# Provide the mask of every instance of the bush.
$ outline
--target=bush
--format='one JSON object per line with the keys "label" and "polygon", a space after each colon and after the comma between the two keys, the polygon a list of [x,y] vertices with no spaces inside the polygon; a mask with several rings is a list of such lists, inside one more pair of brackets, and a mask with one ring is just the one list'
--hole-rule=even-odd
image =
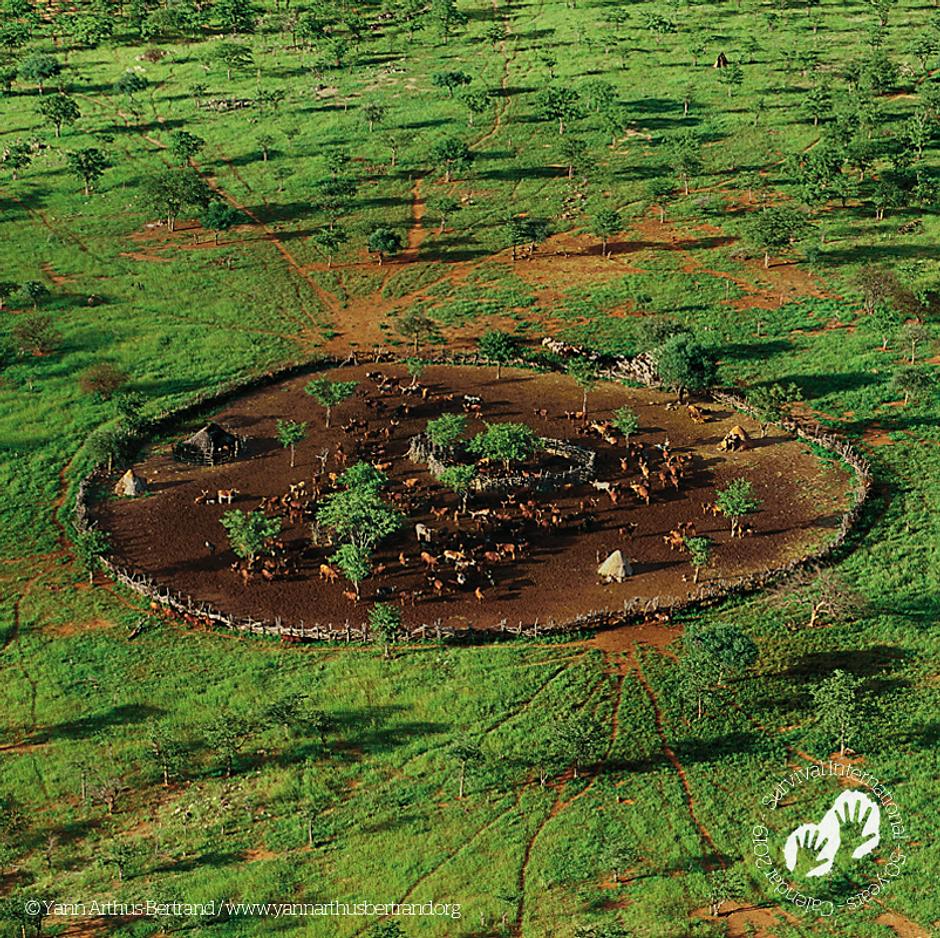
{"label": "bush", "polygon": [[127,372],[113,364],[105,362],[94,365],[85,370],[79,378],[79,387],[83,393],[95,395],[102,400],[108,400],[119,390],[127,384],[129,377]]}

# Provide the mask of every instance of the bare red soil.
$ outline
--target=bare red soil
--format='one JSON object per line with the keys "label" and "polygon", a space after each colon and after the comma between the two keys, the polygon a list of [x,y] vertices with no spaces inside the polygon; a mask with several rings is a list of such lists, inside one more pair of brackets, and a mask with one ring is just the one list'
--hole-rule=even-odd
{"label": "bare red soil", "polygon": [[[533,496],[542,508],[552,503],[571,524],[547,531],[521,518],[516,508],[500,509],[499,499],[473,499],[470,508],[488,507],[514,515],[512,523],[492,522],[485,528],[465,517],[453,523],[457,499],[405,456],[410,440],[435,415],[460,409],[460,395],[483,397],[482,420],[527,422],[542,436],[564,439],[597,451],[598,479],[624,483],[639,480],[639,472],[620,468],[624,448],[578,432],[579,424],[563,416],[580,405],[580,393],[567,376],[510,370],[496,383],[493,368],[430,366],[420,379],[430,392],[427,400],[398,393],[397,386],[410,383],[403,366],[384,366],[383,373],[396,379],[396,391],[380,397],[385,406],[411,405],[385,446],[392,492],[410,493],[414,503],[402,530],[377,550],[375,560],[385,571],[366,579],[358,605],[343,595],[349,584],[321,581],[317,572],[333,549],[311,547],[308,522],[285,523],[283,540],[299,565],[296,575],[271,582],[256,577],[246,584],[229,568],[234,560],[219,520],[229,505],[194,505],[201,490],[240,489],[232,508],[255,509],[263,497],[285,493],[290,483],[313,479],[323,447],[343,447],[351,462],[363,455],[362,428],[347,433],[341,427],[355,417],[374,430],[385,424],[366,403],[381,396],[362,365],[327,372],[332,377],[361,381],[355,397],[336,409],[332,430],[323,429],[323,409],[302,391],[308,375],[247,394],[214,414],[212,419],[251,439],[246,457],[225,465],[196,467],[174,462],[166,444],[154,447],[134,469],[149,482],[151,495],[135,499],[106,498],[95,509],[103,527],[111,531],[116,561],[228,612],[294,624],[358,623],[376,598],[402,601],[405,622],[493,628],[500,624],[565,622],[593,609],[619,609],[629,598],[684,597],[694,588],[687,556],[668,548],[662,537],[681,522],[691,521],[714,541],[713,560],[703,579],[727,578],[778,565],[813,548],[832,535],[846,503],[847,477],[841,470],[824,467],[803,445],[784,437],[759,438],[756,426],[740,416],[710,405],[710,422],[695,425],[683,409],[667,409],[668,395],[605,383],[590,394],[590,419],[609,417],[613,409],[626,403],[638,412],[641,430],[635,438],[649,449],[668,438],[673,451],[693,454],[692,467],[678,492],[656,483],[648,508],[628,490],[616,505],[589,485]],[[431,554],[477,545],[492,554],[497,542],[529,542],[523,556],[487,565],[493,584],[479,576],[458,589],[453,568],[442,558],[435,575],[444,585],[440,595],[429,584],[413,528],[418,521],[435,530]],[[716,489],[741,476],[751,480],[763,508],[752,520],[755,535],[731,540],[726,519],[703,515],[702,504],[713,502]],[[296,467],[274,438],[277,418],[309,421],[308,438],[298,446]],[[635,574],[622,584],[601,585],[596,575],[597,564],[618,547],[632,564]],[[733,424],[742,424],[754,438],[752,448],[736,453],[720,453],[715,446]],[[450,507],[448,519],[432,517],[431,508]],[[471,433],[483,427],[479,418],[470,417]],[[326,469],[342,470],[333,456]],[[410,490],[405,479],[419,480]],[[473,593],[480,585],[482,602]]]}

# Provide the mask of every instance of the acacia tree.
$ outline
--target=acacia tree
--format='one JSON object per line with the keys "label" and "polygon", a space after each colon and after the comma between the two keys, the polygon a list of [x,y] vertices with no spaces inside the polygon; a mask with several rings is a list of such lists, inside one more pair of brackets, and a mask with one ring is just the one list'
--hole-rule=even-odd
{"label": "acacia tree", "polygon": [[450,754],[457,763],[458,767],[458,799],[463,799],[465,792],[466,778],[468,769],[482,758],[482,752],[478,744],[472,738],[461,738],[450,747]]}
{"label": "acacia tree", "polygon": [[516,263],[519,248],[527,244],[532,252],[537,245],[548,237],[549,231],[549,225],[545,220],[520,216],[512,216],[505,223],[512,251],[512,260]]}
{"label": "acacia tree", "polygon": [[440,220],[438,230],[439,235],[444,233],[449,218],[461,210],[462,206],[458,200],[445,195],[433,198],[428,200],[428,206],[429,210],[438,215]]}
{"label": "acacia tree", "polygon": [[217,200],[212,200],[200,215],[199,220],[203,228],[212,231],[215,244],[218,246],[220,235],[246,220],[241,211],[236,208],[228,202]]}
{"label": "acacia tree", "polygon": [[916,352],[918,345],[928,342],[931,336],[929,331],[925,325],[918,321],[912,321],[905,324],[902,328],[902,335],[903,339],[909,346],[909,364],[914,365],[916,358]]}
{"label": "acacia tree", "polygon": [[241,44],[227,41],[215,44],[209,51],[209,61],[225,69],[228,81],[232,80],[232,71],[248,71],[252,66],[254,61],[251,47]]}
{"label": "acacia tree", "polygon": [[369,549],[350,543],[342,544],[329,558],[340,570],[353,586],[357,603],[361,596],[361,583],[372,573],[371,556]]}
{"label": "acacia tree", "polygon": [[284,449],[290,448],[290,467],[294,469],[295,463],[295,446],[302,441],[306,435],[307,423],[288,420],[282,420],[278,419],[276,423],[276,431],[278,439]]}
{"label": "acacia tree", "polygon": [[713,679],[715,684],[721,685],[726,678],[742,673],[754,665],[758,657],[758,647],[751,638],[735,626],[728,624],[721,624],[705,627],[693,627],[686,630],[683,635],[683,642],[686,650],[693,654]]}
{"label": "acacia tree", "polygon": [[472,164],[474,155],[465,141],[455,135],[439,139],[432,147],[430,151],[431,159],[444,169],[444,183],[452,182],[454,172],[468,169]]}
{"label": "acacia tree", "polygon": [[673,171],[682,184],[684,194],[689,196],[691,179],[702,169],[701,149],[702,143],[698,135],[692,131],[683,131],[668,141],[666,149],[670,165]]}
{"label": "acacia tree", "polygon": [[937,391],[937,382],[934,373],[925,366],[912,366],[899,370],[892,379],[890,386],[892,393],[901,395],[905,406],[912,402],[920,402],[930,399],[931,395]]}
{"label": "acacia tree", "polygon": [[166,168],[145,179],[143,188],[145,201],[155,211],[165,218],[169,231],[174,231],[176,220],[184,207],[188,206],[205,209],[215,197],[203,179],[190,167],[184,168]]}
{"label": "acacia tree", "polygon": [[467,445],[468,451],[487,459],[501,461],[507,472],[512,461],[523,461],[530,457],[541,445],[541,441],[535,432],[525,424],[508,423],[486,424],[486,430],[471,439]]}
{"label": "acacia tree", "polygon": [[580,96],[576,89],[566,86],[549,86],[540,93],[537,99],[537,105],[539,116],[544,120],[557,121],[559,135],[563,135],[568,124],[582,115],[583,108]]}
{"label": "acacia tree", "polygon": [[95,147],[89,147],[76,151],[69,152],[66,157],[67,168],[70,173],[82,180],[84,188],[84,196],[90,196],[92,188],[97,181],[111,165],[108,155],[103,151]]}
{"label": "acacia tree", "polygon": [[376,124],[381,124],[386,116],[388,109],[384,106],[377,103],[370,103],[363,106],[362,113],[364,119],[368,125],[369,133],[373,132]]}
{"label": "acacia tree", "polygon": [[602,239],[602,257],[608,256],[607,250],[609,239],[620,231],[622,226],[622,220],[619,212],[610,208],[600,210],[593,215],[591,222],[591,233]]}
{"label": "acacia tree", "polygon": [[37,85],[40,95],[44,93],[45,84],[51,79],[59,75],[62,69],[62,65],[54,56],[44,53],[37,52],[27,56],[19,63],[17,73],[20,79]]}
{"label": "acacia tree", "polygon": [[257,510],[246,513],[237,508],[224,513],[219,520],[227,535],[231,549],[241,559],[251,566],[259,555],[267,550],[271,542],[281,532],[282,522],[281,517],[269,517],[262,512]]}
{"label": "acacia tree", "polygon": [[439,417],[429,420],[426,426],[425,434],[434,447],[448,448],[454,445],[461,436],[466,432],[467,418],[464,414],[454,413],[450,414],[444,414]]}
{"label": "acacia tree", "polygon": [[599,376],[595,364],[587,358],[576,357],[570,360],[566,365],[566,374],[571,377],[582,392],[582,399],[581,412],[586,415],[587,409],[588,394],[598,384]]}
{"label": "acacia tree", "polygon": [[491,95],[487,89],[483,88],[474,88],[468,87],[461,91],[458,97],[462,104],[466,107],[468,115],[468,126],[473,127],[476,116],[485,112],[490,105]]}
{"label": "acacia tree", "polygon": [[700,577],[701,571],[708,566],[712,548],[712,541],[706,536],[685,537],[684,545],[690,556],[690,563],[693,568],[693,583],[698,584]]}
{"label": "acacia tree", "polygon": [[858,735],[863,722],[858,697],[860,683],[859,679],[841,669],[835,669],[831,675],[821,681],[811,692],[816,711],[817,725],[826,738],[835,742],[839,748],[840,755],[844,755],[848,746]]}
{"label": "acacia tree", "polygon": [[716,363],[713,353],[703,345],[689,333],[681,332],[666,339],[654,353],[656,367],[659,378],[663,385],[674,390],[680,403],[686,391],[699,391],[708,387],[714,382],[716,373]]}
{"label": "acacia tree", "polygon": [[189,162],[205,145],[205,140],[197,135],[188,132],[184,130],[178,130],[171,135],[169,149],[171,154],[178,165],[183,165]]}
{"label": "acacia tree", "polygon": [[368,619],[370,630],[383,644],[383,657],[388,661],[391,657],[391,647],[397,639],[401,629],[402,623],[401,610],[397,607],[387,603],[376,603],[369,612]]}
{"label": "acacia tree", "polygon": [[33,159],[33,153],[32,148],[29,144],[19,140],[16,140],[4,147],[2,160],[4,164],[10,167],[12,180],[16,182],[20,173],[30,165]]}
{"label": "acacia tree", "polygon": [[327,269],[332,267],[334,256],[348,240],[348,236],[345,230],[338,225],[333,227],[319,228],[313,234],[313,241],[327,254]]}
{"label": "acacia tree", "polygon": [[568,179],[573,179],[576,167],[579,166],[584,159],[588,151],[588,146],[586,141],[582,138],[569,134],[564,136],[560,148],[562,156],[567,166],[567,175]]}
{"label": "acacia tree", "polygon": [[60,138],[63,125],[70,126],[76,122],[80,116],[80,110],[74,99],[70,96],[61,92],[57,94],[42,98],[37,105],[37,111],[45,120],[53,126],[56,138]]}
{"label": "acacia tree", "polygon": [[615,410],[611,422],[614,427],[624,436],[627,445],[629,445],[629,440],[631,435],[636,432],[639,427],[639,418],[635,411],[624,405]]}
{"label": "acacia tree", "polygon": [[305,392],[325,408],[325,428],[330,428],[332,409],[352,396],[358,386],[357,381],[334,381],[324,378],[312,379],[304,388]]}
{"label": "acacia tree", "polygon": [[715,504],[719,512],[731,521],[731,536],[742,535],[741,520],[745,517],[758,511],[761,504],[760,500],[754,496],[751,482],[744,479],[736,479],[729,483],[724,489],[718,490]]}
{"label": "acacia tree", "polygon": [[73,541],[78,558],[88,574],[89,582],[93,582],[95,572],[100,569],[102,560],[110,552],[111,546],[107,533],[96,528],[90,528],[83,531],[77,532]]}
{"label": "acacia tree", "polygon": [[478,339],[478,351],[481,358],[496,365],[496,381],[500,380],[502,366],[513,360],[518,353],[515,342],[511,336],[504,332],[497,330],[488,330]]}
{"label": "acacia tree", "polygon": [[785,384],[776,382],[771,384],[758,386],[747,391],[746,398],[747,402],[760,423],[762,437],[766,436],[766,429],[771,424],[777,423],[788,416],[791,406],[802,399],[802,393],[797,385],[792,382]]}
{"label": "acacia tree", "polygon": [[394,255],[401,251],[403,242],[400,234],[393,229],[383,226],[373,228],[368,239],[368,249],[377,256],[379,266],[382,266],[385,255]]}
{"label": "acacia tree", "polygon": [[759,212],[752,213],[745,225],[745,238],[764,253],[764,267],[769,269],[771,250],[787,248],[807,230],[808,223],[803,213],[796,209],[785,205],[764,206]]}
{"label": "acacia tree", "polygon": [[413,342],[413,354],[417,357],[421,341],[434,341],[440,334],[437,326],[424,310],[419,307],[413,307],[396,319],[396,328],[401,336]]}
{"label": "acacia tree", "polygon": [[203,735],[209,749],[222,758],[226,778],[231,778],[237,758],[255,731],[254,723],[246,716],[221,709],[217,714],[206,722],[203,727]]}
{"label": "acacia tree", "polygon": [[455,493],[461,499],[461,511],[465,513],[467,509],[467,502],[472,489],[472,484],[476,474],[476,467],[470,463],[446,467],[438,477],[439,482]]}

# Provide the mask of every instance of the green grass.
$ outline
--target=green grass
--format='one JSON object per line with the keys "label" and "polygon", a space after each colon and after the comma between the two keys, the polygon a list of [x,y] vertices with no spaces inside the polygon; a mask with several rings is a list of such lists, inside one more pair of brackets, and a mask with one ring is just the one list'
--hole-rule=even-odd
{"label": "green grass", "polygon": [[[919,292],[936,289],[939,223],[933,210],[898,209],[878,223],[870,204],[882,157],[844,210],[836,202],[814,215],[815,228],[791,256],[814,246],[813,272],[830,299],[807,297],[770,309],[749,305],[740,280],[772,293],[779,281],[720,237],[740,234],[746,194],[740,171],[763,170],[767,199],[799,198],[787,157],[813,146],[822,134],[799,110],[813,79],[786,63],[794,49],[817,48],[820,80],[843,90],[845,63],[865,53],[868,4],[693,3],[676,7],[677,32],[656,42],[642,22],[659,4],[630,3],[626,26],[610,26],[617,4],[461,1],[470,21],[445,44],[430,30],[367,30],[351,68],[321,69],[313,51],[291,48],[270,18],[251,44],[264,87],[285,92],[277,111],[197,109],[191,86],[205,83],[208,98],[256,96],[258,72],[233,75],[201,65],[208,40],[154,39],[167,56],[146,64],[121,19],[112,44],[68,51],[63,79],[83,113],[58,141],[36,116],[35,90],[20,82],[0,100],[2,143],[35,138],[47,145],[15,182],[0,165],[0,281],[43,280],[52,294],[39,305],[62,335],[61,347],[45,357],[6,358],[0,383],[0,686],[0,791],[23,804],[28,822],[3,851],[1,888],[66,899],[422,900],[460,903],[461,919],[403,919],[405,935],[573,936],[580,925],[607,924],[644,936],[721,935],[725,928],[689,915],[708,903],[701,837],[658,733],[654,708],[629,659],[555,642],[465,648],[409,647],[385,663],[376,648],[294,648],[155,625],[127,641],[144,612],[137,597],[87,583],[54,521],[69,521],[60,502],[89,463],[81,448],[92,430],[115,419],[115,408],[80,392],[75,378],[103,359],[126,369],[154,412],[231,381],[309,355],[347,328],[351,306],[400,312],[421,302],[453,338],[496,321],[538,341],[548,318],[562,337],[619,353],[638,350],[635,312],[673,316],[719,349],[723,383],[794,381],[821,419],[860,441],[875,426],[896,443],[869,448],[879,486],[854,548],[837,567],[871,604],[863,618],[812,632],[793,630],[764,597],[749,597],[693,617],[742,626],[761,647],[755,674],[728,683],[698,722],[676,703],[675,660],[649,647],[636,654],[694,798],[696,817],[729,863],[745,873],[751,903],[768,900],[746,859],[752,805],[798,749],[824,756],[807,689],[835,666],[862,678],[870,731],[859,746],[868,769],[889,779],[911,829],[911,860],[883,902],[929,931],[940,919],[932,875],[939,862],[935,805],[940,506],[937,400],[892,407],[891,377],[903,364],[899,344],[880,352],[881,337],[860,312],[853,276],[865,261],[886,263]],[[584,214],[562,214],[584,194],[588,208],[621,206],[630,271],[609,279],[558,278],[549,304],[506,255],[505,219],[512,211],[552,219],[556,231],[588,227]],[[171,236],[141,201],[141,182],[164,165],[169,134],[180,127],[206,138],[198,169],[261,220],[195,245],[189,212]],[[589,142],[589,156],[569,183],[555,125],[536,119],[535,95],[549,81],[544,50],[553,48],[560,85],[601,78],[615,85],[628,119],[614,147],[597,114],[587,113],[568,129]],[[333,721],[325,743],[259,721],[228,780],[204,736],[207,719],[226,711],[258,719],[273,699],[305,692]],[[915,72],[878,100],[874,139],[887,155],[927,85],[906,49],[934,17],[933,8],[904,0],[892,8],[884,48]],[[648,217],[648,181],[668,171],[668,140],[690,127],[707,140],[691,196],[670,196],[665,229],[688,241],[685,254],[645,245],[632,228]],[[425,201],[443,195],[463,201],[441,234],[430,206],[417,264],[378,266],[364,255],[367,232],[379,223],[407,233],[417,178]],[[350,237],[330,270],[310,233],[327,222],[311,197],[335,149],[348,149],[361,188],[339,221]],[[575,781],[567,764],[551,764],[542,788],[537,767],[561,714],[580,714],[591,724],[601,760]],[[362,920],[240,920],[161,923],[200,935],[356,935]],[[464,108],[430,83],[432,73],[464,68],[478,85],[506,91],[468,128]],[[87,200],[65,169],[64,151],[93,144],[108,149],[114,164]],[[778,926],[775,935],[887,936],[875,906],[850,919]],[[146,754],[153,731],[177,737],[187,747],[184,775],[166,791]],[[469,140],[474,166],[448,185],[426,154],[445,133]],[[82,774],[122,780],[115,812],[80,796]],[[142,65],[149,83],[136,116],[112,86],[125,69]],[[744,83],[730,98],[709,65],[719,50],[744,63]],[[460,800],[453,746],[470,736],[481,747]],[[609,852],[617,846],[636,856],[628,882],[611,889]],[[133,846],[134,859],[122,883],[107,860],[117,843]],[[387,117],[371,135],[359,111],[365,100],[388,105]],[[111,935],[155,934],[158,923],[108,921]],[[497,48],[481,34],[495,16],[507,33]],[[264,131],[277,140],[270,160],[262,162],[256,138]],[[940,151],[932,140],[920,166],[935,175]],[[28,311],[0,311],[3,336]],[[695,86],[690,115],[682,117],[683,89]],[[690,49],[701,38],[708,49],[693,68]],[[313,846],[305,844],[308,811],[314,811]],[[923,224],[909,235],[897,229],[915,217]],[[34,45],[53,51],[48,32]]]}

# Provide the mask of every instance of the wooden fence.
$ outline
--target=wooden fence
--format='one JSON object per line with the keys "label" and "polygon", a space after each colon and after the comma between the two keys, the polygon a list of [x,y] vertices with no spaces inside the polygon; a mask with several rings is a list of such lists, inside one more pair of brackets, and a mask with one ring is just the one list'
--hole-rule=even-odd
{"label": "wooden fence", "polygon": [[[444,625],[440,619],[403,629],[399,639],[408,642],[426,641],[464,643],[495,641],[506,638],[535,638],[611,628],[639,621],[658,614],[672,614],[693,606],[714,604],[729,597],[759,590],[810,566],[821,564],[843,547],[873,489],[873,478],[869,462],[847,441],[819,424],[788,418],[779,423],[787,434],[818,446],[840,458],[854,471],[856,482],[852,506],[841,516],[838,535],[819,550],[781,566],[750,574],[700,584],[691,594],[682,597],[659,595],[646,600],[635,597],[624,601],[620,608],[592,610],[571,620],[509,624],[504,620],[495,628],[479,629]],[[194,626],[276,637],[286,642],[369,643],[369,623],[285,623],[278,617],[270,622],[226,613],[188,595],[176,593],[146,575],[125,568],[104,557],[100,565],[115,580]],[[352,356],[342,362],[322,361],[290,366],[200,397],[176,411],[164,411],[151,425],[151,429],[164,428],[212,403],[218,404],[234,395],[316,368],[325,369],[360,363]],[[658,388],[654,360],[648,355],[612,359],[546,338],[542,344],[561,358],[584,357],[594,360],[604,377]],[[100,465],[78,483],[73,522],[79,533],[93,527],[88,508],[89,488],[103,469]],[[712,390],[711,400],[751,416],[755,416],[744,398],[730,391]],[[438,364],[479,364],[477,355],[438,357]],[[368,360],[394,362],[391,353],[377,353]]]}

